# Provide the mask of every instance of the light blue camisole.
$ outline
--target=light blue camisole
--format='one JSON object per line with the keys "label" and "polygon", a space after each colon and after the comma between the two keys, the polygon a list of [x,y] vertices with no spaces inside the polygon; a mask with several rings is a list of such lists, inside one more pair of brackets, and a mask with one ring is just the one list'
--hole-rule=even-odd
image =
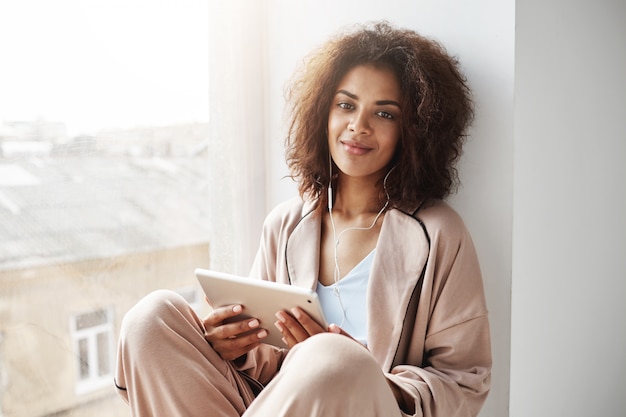
{"label": "light blue camisole", "polygon": [[[366,295],[371,268],[375,252],[375,248],[342,279],[337,283],[327,286],[318,283],[316,291],[319,297],[324,314],[329,324],[333,323],[340,326],[353,337],[364,345],[367,345],[367,312]],[[346,315],[345,320],[341,304],[334,290],[337,284]]]}

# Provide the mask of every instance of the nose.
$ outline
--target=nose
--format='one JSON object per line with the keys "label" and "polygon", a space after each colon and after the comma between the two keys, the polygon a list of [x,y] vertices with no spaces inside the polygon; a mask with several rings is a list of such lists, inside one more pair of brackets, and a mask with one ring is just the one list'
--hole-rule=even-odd
{"label": "nose", "polygon": [[370,133],[370,128],[369,121],[366,116],[365,112],[362,110],[353,113],[353,116],[349,122],[348,129],[356,134]]}

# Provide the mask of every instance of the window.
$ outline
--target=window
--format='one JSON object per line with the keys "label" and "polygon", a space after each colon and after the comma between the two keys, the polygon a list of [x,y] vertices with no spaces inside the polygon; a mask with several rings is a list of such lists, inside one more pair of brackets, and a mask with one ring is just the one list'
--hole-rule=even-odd
{"label": "window", "polygon": [[184,296],[202,309],[203,298],[189,289],[195,284],[194,268],[209,266],[208,165],[209,108],[208,5],[205,0],[132,0],[56,1],[36,0],[24,2],[0,2],[0,47],[3,65],[0,74],[0,323],[0,416],[41,416],[60,415],[103,417],[131,415],[129,408],[117,397],[113,383],[117,339],[123,315],[142,297],[155,289],[184,289]]}
{"label": "window", "polygon": [[72,318],[71,328],[73,343],[75,349],[77,374],[77,393],[89,392],[110,384],[113,376],[113,346],[114,340],[112,312],[109,307],[108,309],[100,309],[86,313],[78,314]]}

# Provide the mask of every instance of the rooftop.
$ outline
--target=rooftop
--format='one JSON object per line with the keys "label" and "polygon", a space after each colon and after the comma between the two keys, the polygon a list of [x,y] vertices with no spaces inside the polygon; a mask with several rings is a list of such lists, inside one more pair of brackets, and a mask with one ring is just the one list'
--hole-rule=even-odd
{"label": "rooftop", "polygon": [[109,257],[161,248],[208,242],[208,237],[206,156],[184,157],[110,156],[36,154],[30,157],[0,159],[0,270],[20,269],[57,263]]}

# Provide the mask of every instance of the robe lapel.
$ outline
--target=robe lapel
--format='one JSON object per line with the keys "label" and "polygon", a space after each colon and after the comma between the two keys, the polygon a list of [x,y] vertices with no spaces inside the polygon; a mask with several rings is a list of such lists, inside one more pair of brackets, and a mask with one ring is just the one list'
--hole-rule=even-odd
{"label": "robe lapel", "polygon": [[319,272],[320,244],[321,234],[321,218],[319,210],[310,210],[303,212],[304,216],[295,227],[288,239],[286,250],[286,265],[289,276],[290,284],[315,290],[317,283]]}
{"label": "robe lapel", "polygon": [[426,265],[429,252],[429,244],[428,237],[419,222],[413,217],[398,210],[390,210],[385,216],[378,241],[375,257],[373,261],[367,297],[368,307],[368,347],[384,370],[390,369],[402,334],[402,330],[405,320],[412,320],[414,317],[405,317],[413,291]]}

